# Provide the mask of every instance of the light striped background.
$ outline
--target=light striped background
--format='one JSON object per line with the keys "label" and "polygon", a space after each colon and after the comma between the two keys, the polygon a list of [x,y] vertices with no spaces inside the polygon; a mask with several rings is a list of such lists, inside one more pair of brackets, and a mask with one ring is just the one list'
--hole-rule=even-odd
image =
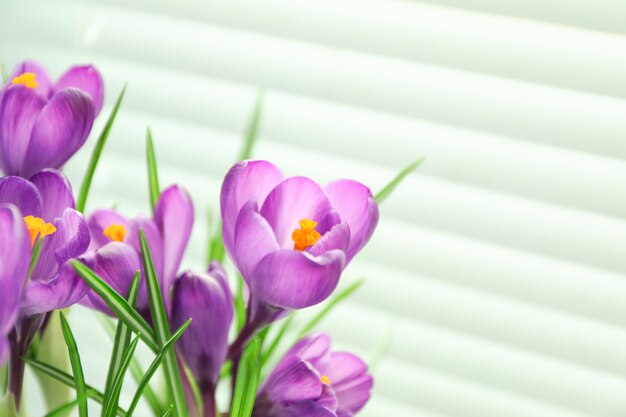
{"label": "light striped background", "polygon": [[[256,156],[274,160],[289,174],[305,174],[324,182],[340,176],[354,177],[378,190],[403,166],[424,154],[428,161],[384,204],[380,226],[368,249],[345,273],[344,284],[365,275],[369,282],[322,327],[332,332],[338,347],[354,350],[370,360],[385,352],[375,366],[376,384],[374,397],[362,416],[427,417],[578,417],[626,415],[626,147],[626,3],[622,0],[268,0],[250,1],[132,0],[94,1],[50,0],[1,0],[0,5],[0,60],[10,65],[26,57],[38,58],[58,74],[73,61],[97,63],[107,82],[106,115],[123,84],[128,81],[128,93],[95,183],[90,207],[115,205],[128,214],[147,210],[146,172],[143,154],[146,125],[153,129],[163,184],[176,181],[190,189],[196,201],[198,222],[186,265],[202,269],[207,206],[214,216],[221,178],[234,159],[259,89],[264,89],[266,98]],[[73,318],[87,362],[88,378],[97,386],[104,378],[107,343],[90,313],[79,309]],[[92,141],[66,169],[78,187]]]}

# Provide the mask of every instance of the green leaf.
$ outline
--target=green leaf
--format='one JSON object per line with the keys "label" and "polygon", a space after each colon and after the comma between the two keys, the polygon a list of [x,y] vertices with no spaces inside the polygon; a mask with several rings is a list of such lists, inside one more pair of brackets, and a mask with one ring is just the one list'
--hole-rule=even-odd
{"label": "green leaf", "polygon": [[68,349],[71,365],[74,377],[75,388],[77,395],[78,408],[80,417],[88,417],[86,386],[81,361],[76,342],[70,327],[63,314],[61,312],[60,316],[62,329]]}
{"label": "green leaf", "polygon": [[173,406],[174,405],[170,404],[169,408],[166,409],[161,415],[161,417],[167,417],[171,415],[173,411]]}
{"label": "green leaf", "polygon": [[[60,311],[56,311],[51,314],[40,341],[40,345],[34,356],[39,360],[65,371],[69,371],[70,367],[69,359],[60,321]],[[47,409],[54,409],[69,402],[73,394],[73,390],[66,386],[58,383],[52,378],[41,373],[36,373],[36,376],[41,386],[47,405]]]}
{"label": "green leaf", "polygon": [[[144,233],[141,229],[139,232],[142,258],[144,269],[148,293],[150,309],[154,325],[158,347],[163,348],[170,337],[169,325],[162,294],[156,274],[150,252]],[[176,357],[174,351],[169,351],[165,354],[164,367],[164,371],[166,383],[176,411],[175,414],[178,417],[187,417],[187,410],[181,377],[180,376]]]}
{"label": "green leaf", "polygon": [[84,212],[86,202],[96,168],[99,162],[100,157],[109,135],[123,98],[126,90],[126,86],[125,84],[108,119],[103,129],[93,150],[90,161],[81,186],[76,203],[76,210],[80,212]]}
{"label": "green leaf", "polygon": [[142,339],[150,349],[156,353],[158,350],[154,332],[150,326],[136,310],[118,293],[99,277],[87,266],[76,260],[72,260],[71,263],[76,271],[94,291],[100,296],[119,319],[123,321],[128,326],[136,333],[141,334]]}
{"label": "green leaf", "polygon": [[[32,358],[22,357],[23,361],[28,364],[37,371],[45,374],[70,387],[75,389],[75,384],[73,376],[63,371]],[[101,404],[103,403],[104,396],[100,391],[87,384],[86,387],[86,393],[88,397]],[[117,416],[124,417],[128,414],[122,409],[118,407]]]}
{"label": "green leaf", "polygon": [[260,355],[261,341],[258,336],[250,341],[244,350],[238,369],[231,407],[231,417],[250,417],[253,409],[260,377]]}
{"label": "green leaf", "polygon": [[41,250],[42,239],[38,237],[32,249],[31,259],[30,262],[28,276],[28,280],[31,277],[39,257]]}
{"label": "green leaf", "polygon": [[2,75],[2,82],[3,84],[9,81],[9,76],[10,76],[8,71],[5,65],[1,63],[0,68]]}
{"label": "green leaf", "polygon": [[8,392],[1,397],[0,398],[0,417],[19,417],[16,407],[14,396],[12,393]]}
{"label": "green leaf", "polygon": [[68,415],[71,410],[75,407],[77,406],[78,400],[74,400],[72,401],[62,405],[46,414],[44,417],[63,417]]}
{"label": "green leaf", "polygon": [[365,281],[365,279],[360,279],[352,284],[332,298],[324,308],[306,324],[298,334],[297,339],[301,338],[308,334],[335,306],[346,298],[359,288]]}
{"label": "green leaf", "polygon": [[239,161],[249,159],[252,153],[253,146],[256,139],[258,135],[258,129],[262,111],[263,99],[263,92],[259,92],[257,98],[253,112],[252,116],[248,124],[244,138],[243,146],[239,156]]}
{"label": "green leaf", "polygon": [[237,323],[237,331],[239,334],[245,325],[247,313],[246,310],[246,304],[244,296],[244,281],[240,274],[238,275],[237,286],[237,290],[234,299],[234,304]]}
{"label": "green leaf", "polygon": [[159,352],[138,384],[138,388],[128,409],[129,414],[132,415],[141,397],[144,390],[149,387],[149,383],[152,377],[161,365],[167,355],[170,351],[172,347],[181,336],[191,323],[191,318],[184,323],[179,328],[165,344]]}
{"label": "green leaf", "polygon": [[411,164],[405,168],[389,183],[380,191],[375,195],[375,199],[378,204],[382,203],[403,180],[407,176],[415,170],[422,164],[425,159],[422,157]]}
{"label": "green leaf", "polygon": [[150,199],[152,210],[156,205],[160,195],[160,191],[157,166],[156,159],[152,137],[150,128],[148,128],[146,138],[146,152],[148,171],[149,189],[150,195]]}
{"label": "green leaf", "polygon": [[279,329],[278,333],[277,333],[269,347],[263,351],[261,358],[261,367],[265,366],[275,351],[286,332],[291,325],[295,317],[295,313],[291,313],[285,320]]}
{"label": "green leaf", "polygon": [[[152,388],[147,384],[143,389],[143,395],[146,399],[154,415],[158,415],[163,408]],[[96,316],[103,326],[108,335],[113,339],[116,333],[116,328],[111,319],[108,317],[98,313]],[[130,365],[130,370],[133,377],[137,384],[140,384],[144,376],[144,372],[140,364],[136,358],[133,358]]]}
{"label": "green leaf", "polygon": [[[109,407],[108,400],[112,398],[111,394],[113,387],[113,382],[116,375],[121,367],[124,360],[124,355],[129,346],[132,332],[129,327],[125,326],[123,321],[119,319],[115,335],[112,354],[107,375],[104,394],[107,401],[102,410],[104,416]],[[134,308],[137,298],[140,280],[140,271],[137,271],[128,292],[127,299],[130,306]]]}
{"label": "green leaf", "polygon": [[108,417],[115,417],[117,407],[119,402],[119,398],[122,388],[125,375],[127,370],[134,355],[139,339],[139,334],[130,344],[125,352],[123,360],[113,380],[110,394],[110,398],[105,398],[106,402],[106,409],[104,415]]}

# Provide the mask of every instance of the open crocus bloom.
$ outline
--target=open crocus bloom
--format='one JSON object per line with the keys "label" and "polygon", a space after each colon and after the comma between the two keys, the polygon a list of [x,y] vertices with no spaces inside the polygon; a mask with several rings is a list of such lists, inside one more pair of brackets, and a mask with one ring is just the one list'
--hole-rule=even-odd
{"label": "open crocus bloom", "polygon": [[[126,296],[136,271],[143,271],[139,236],[139,229],[144,232],[152,256],[155,269],[161,287],[168,312],[171,308],[170,292],[177,275],[184,252],[189,240],[194,219],[193,204],[188,194],[182,187],[175,185],[163,191],[154,209],[154,218],[139,216],[130,220],[113,210],[98,210],[89,217],[88,222],[92,243],[88,252],[79,259],[92,269],[119,293]],[[90,291],[82,302],[90,307],[98,309],[108,314],[113,314],[99,296]],[[138,296],[136,307],[145,317],[149,317],[149,306],[145,284],[142,279]]]}
{"label": "open crocus bloom", "polygon": [[378,221],[378,208],[369,188],[356,181],[345,179],[336,180],[323,187],[312,180],[304,177],[285,178],[278,168],[269,162],[260,160],[251,160],[238,163],[226,175],[221,192],[221,207],[223,222],[223,238],[225,247],[230,257],[234,261],[249,287],[252,316],[256,315],[266,305],[275,310],[304,308],[321,302],[333,292],[344,268],[371,237]]}
{"label": "open crocus bloom", "polygon": [[43,168],[59,168],[83,145],[89,134],[95,117],[102,107],[103,97],[103,84],[101,76],[93,66],[76,66],[69,69],[53,85],[44,67],[32,61],[25,61],[17,66],[0,92],[0,167],[6,175],[17,175],[27,178]]}
{"label": "open crocus bloom", "polygon": [[6,337],[13,327],[18,316],[20,299],[28,271],[31,248],[29,235],[24,223],[23,217],[15,205],[2,203],[0,207],[0,245],[0,294],[2,294],[2,301],[0,305],[0,367],[2,366],[7,356],[9,349]]}
{"label": "open crocus bloom", "polygon": [[[37,173],[28,180],[20,177],[11,176],[0,178],[0,203],[10,203],[18,209],[28,233],[28,252],[19,254],[20,261],[29,265],[32,254],[32,248],[39,244],[40,249],[35,266],[21,296],[20,309],[20,316],[32,316],[72,305],[85,295],[88,287],[82,280],[75,278],[68,260],[82,254],[87,248],[90,240],[86,221],[81,214],[74,210],[74,200],[69,182],[59,171],[48,169]],[[22,286],[27,278],[28,268],[23,277],[19,278]]]}
{"label": "open crocus bloom", "polygon": [[297,343],[283,358],[269,376],[259,393],[252,417],[351,417],[361,410],[369,399],[373,380],[367,369],[367,365],[356,356],[346,352],[331,352],[330,347],[330,337],[325,334],[314,334],[306,337]]}

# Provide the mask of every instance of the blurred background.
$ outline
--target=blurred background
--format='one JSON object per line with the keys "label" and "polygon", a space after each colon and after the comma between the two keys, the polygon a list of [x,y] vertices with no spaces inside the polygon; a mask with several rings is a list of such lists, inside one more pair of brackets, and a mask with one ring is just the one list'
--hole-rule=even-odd
{"label": "blurred background", "polygon": [[[189,189],[196,201],[196,229],[184,265],[203,270],[208,216],[215,220],[221,179],[236,158],[259,91],[264,91],[261,125],[253,156],[273,160],[289,175],[304,174],[323,182],[339,177],[353,177],[379,190],[404,166],[424,155],[428,160],[384,202],[379,228],[367,249],[343,275],[343,287],[364,276],[368,282],[319,327],[332,333],[337,347],[357,352],[371,364],[376,380],[374,397],[361,416],[428,417],[578,417],[626,415],[626,82],[626,2],[622,0],[262,0],[258,1],[124,0],[0,0],[0,61],[10,68],[25,57],[40,60],[57,76],[73,62],[92,62],[100,68],[106,83],[106,104],[87,145],[65,169],[78,188],[93,144],[122,86],[128,82],[128,90],[95,179],[88,208],[116,206],[128,215],[149,211],[144,151],[146,126],[152,127],[163,186],[176,181]],[[77,307],[71,317],[86,364],[88,381],[97,386],[104,383],[110,342],[89,311]],[[28,406],[38,411],[37,400]]]}

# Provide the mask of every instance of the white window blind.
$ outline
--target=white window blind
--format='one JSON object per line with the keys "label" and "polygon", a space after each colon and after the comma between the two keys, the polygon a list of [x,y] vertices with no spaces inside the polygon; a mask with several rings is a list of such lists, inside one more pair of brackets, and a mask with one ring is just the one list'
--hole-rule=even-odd
{"label": "white window blind", "polygon": [[[365,276],[368,282],[320,328],[330,330],[339,348],[352,350],[375,362],[375,394],[362,416],[427,417],[561,417],[620,416],[626,414],[626,199],[626,3],[621,0],[432,0],[428,2],[392,0],[265,0],[260,1],[122,0],[5,0],[0,3],[0,60],[9,65],[29,56],[44,62],[56,74],[75,61],[90,61],[99,66],[106,80],[107,104],[89,143],[65,169],[77,187],[99,128],[125,81],[129,90],[98,172],[88,207],[117,205],[126,214],[148,211],[144,143],[146,125],[153,129],[163,185],[175,181],[189,188],[196,202],[196,227],[186,265],[202,269],[207,211],[215,217],[221,178],[236,157],[244,129],[260,88],[265,92],[263,115],[255,156],[273,160],[290,175],[305,174],[324,182],[340,176],[357,178],[378,190],[401,168],[423,154],[428,161],[383,204],[380,226],[368,248],[345,272],[343,285]],[[108,352],[88,313],[74,315],[81,351],[93,359]],[[87,358],[88,379],[103,381],[106,370]]]}

